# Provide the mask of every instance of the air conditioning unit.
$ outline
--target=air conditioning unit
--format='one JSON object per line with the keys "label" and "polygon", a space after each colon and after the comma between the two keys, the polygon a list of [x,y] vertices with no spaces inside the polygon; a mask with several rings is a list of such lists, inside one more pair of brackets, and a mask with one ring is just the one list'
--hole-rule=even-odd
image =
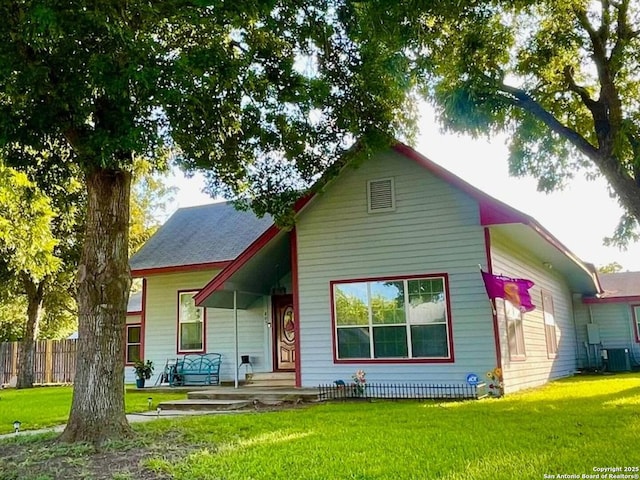
{"label": "air conditioning unit", "polygon": [[631,371],[631,364],[629,350],[628,348],[621,348],[613,349],[609,348],[611,349],[606,349],[607,370],[611,372],[626,372]]}

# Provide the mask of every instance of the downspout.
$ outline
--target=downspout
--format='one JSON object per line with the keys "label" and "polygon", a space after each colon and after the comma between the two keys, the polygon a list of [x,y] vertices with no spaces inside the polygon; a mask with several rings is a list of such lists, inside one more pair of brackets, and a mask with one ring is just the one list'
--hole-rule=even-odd
{"label": "downspout", "polygon": [[234,379],[235,377],[235,388],[238,389],[239,387],[239,377],[238,379],[239,371],[239,366],[238,362],[239,354],[238,326],[237,296],[237,290],[234,290],[233,295],[234,326],[235,348],[234,352],[235,358]]}

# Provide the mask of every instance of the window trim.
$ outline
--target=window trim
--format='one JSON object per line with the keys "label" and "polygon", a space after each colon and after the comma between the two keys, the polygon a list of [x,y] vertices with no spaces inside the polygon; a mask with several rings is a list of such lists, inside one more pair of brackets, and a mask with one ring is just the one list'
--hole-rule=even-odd
{"label": "window trim", "polygon": [[[128,361],[128,347],[131,345],[139,345],[140,351],[140,356],[142,360],[144,351],[143,349],[144,341],[143,333],[142,322],[137,322],[133,323],[125,323],[125,347],[124,354],[125,366],[133,366],[135,361]],[[129,343],[129,337],[128,332],[130,327],[136,327],[140,328],[140,343]],[[127,314],[131,315],[135,312]]]}
{"label": "window trim", "polygon": [[[515,320],[510,320],[507,314],[507,306],[508,300],[503,300],[503,310],[506,329],[507,342],[507,346],[509,354],[510,361],[526,361],[527,357],[526,350],[526,337],[524,333],[524,315],[522,311],[520,311],[519,319]],[[510,339],[509,338],[509,321],[519,322],[521,326],[520,330],[522,337],[522,343],[523,351],[522,353],[516,352],[512,352]]]}
{"label": "window trim", "polygon": [[192,294],[194,297],[200,290],[198,289],[186,289],[182,290],[178,290],[177,293],[176,318],[176,350],[177,354],[196,353],[202,353],[206,352],[206,329],[207,309],[204,307],[196,307],[202,309],[202,349],[186,350],[181,349],[180,327],[181,323],[196,323],[194,322],[180,322],[180,296],[186,294]]}
{"label": "window trim", "polygon": [[640,344],[640,304],[631,304],[632,315],[634,326],[635,341]]}
{"label": "window trim", "polygon": [[[394,364],[437,363],[455,363],[451,305],[449,283],[449,277],[447,273],[431,273],[429,274],[403,275],[395,276],[382,276],[335,280],[329,282],[331,317],[332,337],[333,359],[333,364]],[[445,302],[447,314],[447,321],[444,323],[446,327],[448,335],[447,341],[449,354],[449,357],[413,358],[374,358],[340,359],[338,356],[338,350],[337,323],[335,305],[334,285],[339,284],[371,282],[382,281],[413,280],[418,279],[431,279],[433,278],[443,278],[444,282]]]}
{"label": "window trim", "polygon": [[[547,351],[547,358],[554,359],[558,357],[558,340],[557,335],[558,329],[557,325],[553,295],[549,292],[543,290],[541,293],[542,315],[543,326],[545,334],[546,347]],[[548,311],[546,299],[548,299],[550,306],[550,312],[553,319],[553,333],[554,335],[552,344],[551,345],[545,315]],[[554,349],[550,349],[553,345]]]}

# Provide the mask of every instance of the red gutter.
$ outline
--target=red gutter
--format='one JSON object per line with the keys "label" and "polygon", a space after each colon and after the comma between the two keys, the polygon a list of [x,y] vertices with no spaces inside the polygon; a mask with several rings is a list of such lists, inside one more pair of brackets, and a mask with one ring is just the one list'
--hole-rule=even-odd
{"label": "red gutter", "polygon": [[593,278],[594,284],[599,293],[603,291],[594,268],[590,268],[533,218],[494,198],[463,180],[459,177],[435,163],[412,148],[402,143],[398,143],[392,147],[397,152],[413,160],[441,179],[466,193],[479,202],[480,208],[480,222],[482,226],[516,223],[520,223],[530,227],[547,242],[580,267]]}
{"label": "red gutter", "polygon": [[[228,262],[224,269],[215,277],[194,297],[196,305],[200,306],[206,299],[209,295],[223,287],[224,283],[248,261],[256,254],[280,232],[280,228],[273,224],[233,261]],[[296,201],[294,205],[294,212],[299,213],[315,196],[315,194],[307,194]]]}

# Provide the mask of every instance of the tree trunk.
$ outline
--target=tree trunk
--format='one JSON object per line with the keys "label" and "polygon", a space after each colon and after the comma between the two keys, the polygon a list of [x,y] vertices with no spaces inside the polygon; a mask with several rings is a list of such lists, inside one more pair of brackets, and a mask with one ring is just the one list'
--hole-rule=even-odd
{"label": "tree trunk", "polygon": [[44,294],[45,279],[37,284],[26,274],[22,276],[22,282],[25,289],[28,301],[27,314],[27,321],[24,335],[19,347],[18,360],[18,364],[17,389],[33,388],[34,378],[35,345],[39,330]]}
{"label": "tree trunk", "polygon": [[128,172],[98,168],[86,174],[87,196],[87,213],[85,237],[78,272],[78,289],[79,331],[77,365],[72,406],[68,423],[60,439],[67,442],[85,441],[98,445],[107,440],[128,437],[134,435],[126,419],[124,400],[124,329],[127,303],[131,281],[128,263],[128,240],[129,206],[131,176]]}

